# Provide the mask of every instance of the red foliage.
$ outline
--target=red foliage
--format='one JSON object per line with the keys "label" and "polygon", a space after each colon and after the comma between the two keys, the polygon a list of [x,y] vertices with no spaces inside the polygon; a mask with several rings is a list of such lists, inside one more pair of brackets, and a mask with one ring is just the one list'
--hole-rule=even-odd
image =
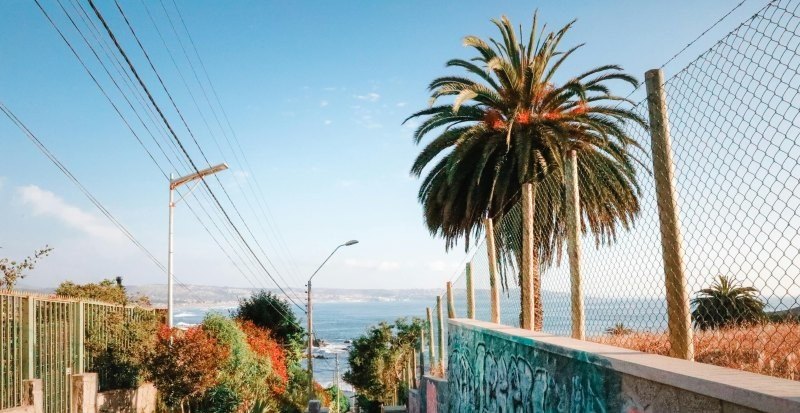
{"label": "red foliage", "polygon": [[579,101],[575,108],[570,112],[573,115],[581,115],[587,112],[587,105],[585,101],[581,100],[582,101]]}
{"label": "red foliage", "polygon": [[488,110],[484,116],[483,122],[489,127],[497,130],[501,130],[506,127],[506,123],[502,115],[499,111],[495,110]]}
{"label": "red foliage", "polygon": [[177,403],[191,396],[197,396],[216,384],[217,377],[221,364],[229,357],[229,349],[219,344],[217,340],[209,335],[200,327],[192,327],[185,331],[175,330],[162,326],[158,332],[155,347],[146,360],[146,365],[149,378],[169,404]]}
{"label": "red foliage", "polygon": [[530,123],[532,118],[532,115],[530,110],[524,110],[517,114],[516,119],[516,123],[517,123],[521,125],[525,125]]}
{"label": "red foliage", "polygon": [[269,330],[257,326],[251,321],[247,320],[243,321],[239,320],[238,322],[241,329],[247,337],[247,341],[252,351],[260,357],[264,357],[270,360],[274,372],[280,380],[273,387],[272,391],[279,395],[285,393],[288,382],[288,372],[285,352],[280,344],[272,336]]}

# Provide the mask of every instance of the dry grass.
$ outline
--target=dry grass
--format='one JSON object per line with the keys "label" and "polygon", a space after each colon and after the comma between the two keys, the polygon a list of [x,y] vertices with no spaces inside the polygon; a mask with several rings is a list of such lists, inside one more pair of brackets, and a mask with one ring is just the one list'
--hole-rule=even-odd
{"label": "dry grass", "polygon": [[[743,370],[787,379],[800,381],[800,324],[791,322],[784,323],[771,323],[747,326],[725,328],[720,330],[696,331],[694,341],[696,361],[715,365]],[[666,333],[635,332],[628,334],[599,336],[589,339],[596,342],[655,354],[668,355],[670,347]]]}

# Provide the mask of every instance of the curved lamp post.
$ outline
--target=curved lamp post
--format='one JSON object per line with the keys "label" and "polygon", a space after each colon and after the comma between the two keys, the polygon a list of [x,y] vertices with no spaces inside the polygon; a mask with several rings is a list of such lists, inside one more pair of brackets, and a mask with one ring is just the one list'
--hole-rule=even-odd
{"label": "curved lamp post", "polygon": [[308,340],[308,363],[309,385],[308,391],[309,393],[309,401],[313,400],[313,360],[312,353],[313,341],[312,292],[311,288],[312,284],[311,282],[314,277],[335,253],[342,247],[351,246],[356,244],[360,241],[354,240],[350,240],[336,247],[331,253],[314,272],[309,279],[307,283],[307,318]]}

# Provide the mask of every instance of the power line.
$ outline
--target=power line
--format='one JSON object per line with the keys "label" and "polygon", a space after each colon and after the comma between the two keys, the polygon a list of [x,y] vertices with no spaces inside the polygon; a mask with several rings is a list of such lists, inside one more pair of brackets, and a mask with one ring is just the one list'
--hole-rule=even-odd
{"label": "power line", "polygon": [[[189,162],[192,168],[195,172],[200,173],[198,168],[161,109],[155,101],[152,94],[140,76],[138,72],[125,51],[120,44],[112,29],[109,26],[102,14],[96,6],[93,0],[89,0],[90,6],[101,23],[117,49],[124,59],[136,79],[172,136]],[[267,275],[283,293],[287,299],[302,311],[304,311],[302,307],[293,300],[286,292],[269,271],[246,240],[239,229],[233,221],[205,179],[201,177],[201,181],[228,222],[233,228],[246,247]]]}
{"label": "power line", "polygon": [[58,168],[60,172],[70,180],[83,194],[118,230],[153,262],[162,272],[166,272],[165,266],[133,235],[77,178],[42,142],[32,131],[28,126],[21,121],[1,100],[0,103],[0,109],[11,122],[21,130],[24,134],[37,148],[43,154]]}
{"label": "power line", "polygon": [[[234,147],[226,129],[217,114],[217,110],[211,102],[203,84],[181,38],[163,1],[160,1],[161,6],[183,54],[206,102],[235,159],[242,165],[246,166],[253,176],[253,180],[247,180],[261,213],[257,213],[245,189],[243,195],[249,207],[254,214],[257,222],[263,232],[273,237],[268,237],[269,242],[274,237],[276,243],[288,257],[293,266],[287,265],[280,254],[276,254],[283,265],[293,273],[295,283],[299,278],[299,270],[287,247],[280,230],[271,224],[274,218],[263,200],[264,193],[243,151],[211,80],[202,58],[199,53],[181,12],[176,3],[172,2],[181,24],[204,75],[210,89],[224,118],[239,151]],[[157,25],[154,20],[145,1],[143,0],[142,3],[161,40],[195,104],[210,133],[211,128],[188,85]],[[213,133],[211,135],[220,152],[223,153],[222,149]],[[270,231],[265,230],[261,217],[266,221]],[[241,152],[242,159],[238,158]],[[237,185],[242,186],[237,180]]]}
{"label": "power line", "polygon": [[[115,110],[117,114],[126,125],[145,151],[161,172],[164,177],[168,179],[166,174],[147,147],[135,132],[130,124],[101,84],[88,67],[84,60],[80,56],[65,35],[55,23],[43,7],[38,0],[35,2],[51,25],[57,32],[62,39],[67,45],[73,54],[78,60],[81,65]],[[138,114],[138,113],[126,96],[97,53],[88,41],[64,7],[59,1],[62,10],[67,16],[73,26],[79,33],[96,58],[119,91],[123,96],[128,104],[142,124],[154,140],[161,151],[170,164],[175,168],[170,159],[155,139],[155,137]],[[190,209],[195,217],[212,237],[220,248],[225,252],[219,243],[210,232],[195,211],[190,206]],[[175,276],[175,280],[184,288],[190,290],[179,278]],[[256,286],[244,273],[242,273],[251,285]],[[293,319],[286,314],[283,316],[293,322]],[[227,253],[225,253],[236,267],[235,261],[233,261]],[[146,109],[150,107],[139,101]],[[200,207],[205,211],[202,203],[199,203]],[[191,194],[197,199],[196,194]],[[213,218],[210,222],[214,223]]]}

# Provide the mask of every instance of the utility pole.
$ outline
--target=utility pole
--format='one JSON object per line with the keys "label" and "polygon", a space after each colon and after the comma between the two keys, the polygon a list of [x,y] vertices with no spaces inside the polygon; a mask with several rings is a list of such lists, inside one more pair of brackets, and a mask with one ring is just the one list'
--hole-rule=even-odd
{"label": "utility pole", "polygon": [[336,408],[336,413],[340,413],[340,404],[339,397],[341,390],[340,391],[339,380],[339,352],[335,353],[335,363],[336,369],[335,376],[336,396],[336,400],[335,404]]}
{"label": "utility pole", "polygon": [[309,381],[308,386],[308,400],[310,401],[314,399],[313,384],[313,359],[312,352],[313,342],[312,317],[313,313],[312,306],[311,280],[309,280],[307,286],[307,322],[308,338],[307,361]]}

